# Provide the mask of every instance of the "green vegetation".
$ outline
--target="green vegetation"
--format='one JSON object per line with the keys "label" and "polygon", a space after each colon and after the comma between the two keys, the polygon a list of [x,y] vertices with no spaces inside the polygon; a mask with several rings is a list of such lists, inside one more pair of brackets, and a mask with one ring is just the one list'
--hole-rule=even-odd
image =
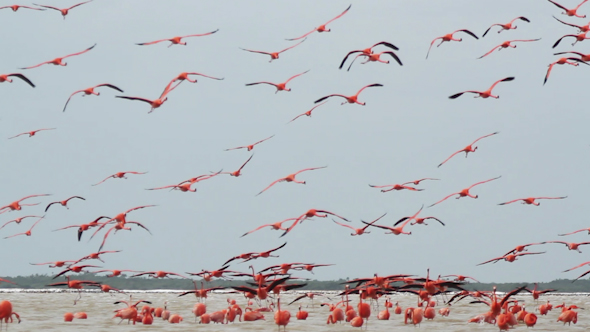
{"label": "green vegetation", "polygon": [[[137,290],[172,289],[183,290],[188,290],[195,289],[191,280],[176,278],[155,279],[151,278],[130,278],[123,276],[110,278],[98,276],[90,273],[73,275],[72,279],[97,281],[118,289]],[[5,277],[3,278],[15,282],[16,285],[5,283],[0,283],[0,289],[14,288],[35,289],[40,289],[47,288],[48,284],[65,281],[63,277],[53,280],[51,276],[36,274],[31,276]],[[590,292],[590,280],[579,280],[575,282],[565,279],[560,279],[546,283],[539,283],[538,290],[549,289],[555,289],[559,292]],[[464,288],[470,290],[490,290],[495,284],[499,291],[508,291],[526,284],[531,288],[535,286],[531,283],[521,282],[519,283],[501,283],[497,284],[487,283],[465,283]],[[303,281],[296,281],[308,283],[303,289],[312,290],[343,290],[344,286],[342,283],[347,280],[342,279],[331,281],[319,281],[315,280]],[[204,284],[206,288],[219,286],[224,287],[228,287],[242,285],[247,285],[247,280],[217,280]]]}

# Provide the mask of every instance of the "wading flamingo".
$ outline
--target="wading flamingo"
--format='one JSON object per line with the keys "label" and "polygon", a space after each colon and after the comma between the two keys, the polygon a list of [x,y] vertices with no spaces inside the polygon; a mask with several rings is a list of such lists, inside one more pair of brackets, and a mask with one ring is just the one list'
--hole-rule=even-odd
{"label": "wading flamingo", "polygon": [[29,137],[35,136],[38,132],[43,131],[50,130],[54,130],[57,128],[41,128],[43,129],[32,130],[34,131],[24,132],[19,134],[8,138],[8,139],[12,139],[23,135],[29,135]]}
{"label": "wading flamingo", "polygon": [[578,5],[574,8],[573,9],[569,9],[551,0],[547,0],[556,6],[564,10],[564,11],[562,14],[569,16],[573,16],[581,18],[585,18],[587,16],[585,15],[579,15],[577,14],[577,10],[586,2],[589,0],[584,0]]}
{"label": "wading flamingo", "polygon": [[99,96],[100,94],[101,93],[95,91],[96,88],[103,87],[107,87],[118,91],[122,93],[124,92],[124,91],[117,87],[111,84],[107,83],[103,83],[86,89],[75,91],[75,92],[71,94],[63,108],[63,112],[65,112],[67,106],[73,96],[79,93],[84,93],[83,97],[84,96],[93,95]]}
{"label": "wading flamingo", "polygon": [[319,103],[331,97],[341,97],[345,99],[347,100],[343,102],[340,104],[343,105],[347,103],[353,104],[357,104],[365,106],[367,104],[364,102],[362,103],[358,101],[358,97],[361,92],[365,89],[371,87],[383,87],[383,85],[381,84],[375,83],[377,84],[372,84],[365,86],[359,90],[356,94],[351,96],[347,96],[339,94],[333,94],[325,96],[315,101],[314,103]]}
{"label": "wading flamingo", "polygon": [[505,48],[515,48],[518,46],[511,43],[520,42],[532,42],[540,40],[542,38],[537,38],[539,39],[519,40],[514,40],[506,41],[499,45],[495,47],[485,54],[479,57],[478,59],[480,59],[490,54],[496,50],[496,49],[501,50]]}
{"label": "wading flamingo", "polygon": [[275,136],[276,135],[272,135],[272,136],[266,138],[252,144],[243,146],[239,146],[234,148],[226,149],[223,151],[227,151],[239,149],[247,149],[247,151],[251,151],[255,146]]}
{"label": "wading flamingo", "polygon": [[491,28],[495,26],[499,26],[501,29],[497,32],[500,33],[505,30],[517,29],[516,28],[518,27],[513,25],[513,23],[517,20],[521,20],[530,23],[530,20],[525,17],[521,16],[512,20],[508,23],[504,24],[500,24],[500,23],[493,24],[486,30],[482,36],[482,39],[489,32]]}
{"label": "wading flamingo", "polygon": [[280,332],[280,327],[283,326],[283,330],[286,331],[286,327],[289,322],[291,315],[291,313],[287,310],[281,310],[280,303],[280,296],[277,296],[277,310],[274,315],[274,318],[275,322],[278,326]]}
{"label": "wading flamingo", "polygon": [[479,39],[474,33],[466,29],[461,29],[453,32],[440,37],[435,38],[431,43],[426,56],[426,59],[428,59],[429,53],[430,52],[433,45],[438,39],[441,39],[441,41],[437,46],[437,47],[441,46],[444,42],[457,41],[462,41],[462,38],[454,38],[453,35],[458,32],[463,32],[468,34],[476,39]]}
{"label": "wading flamingo", "polygon": [[484,138],[498,134],[500,132],[494,132],[494,133],[486,135],[483,136],[478,138],[470,144],[464,148],[454,153],[441,163],[436,167],[438,167],[442,166],[444,164],[453,157],[458,154],[462,152],[465,152],[465,156],[467,159],[468,153],[473,152],[475,152],[478,148],[477,146],[473,147],[474,144],[480,140]]}
{"label": "wading flamingo", "polygon": [[450,98],[448,99],[455,99],[459,97],[465,93],[473,93],[477,95],[473,98],[478,98],[480,97],[485,99],[486,98],[491,97],[497,99],[500,97],[497,95],[493,95],[492,92],[493,89],[498,83],[503,82],[512,81],[516,78],[514,77],[509,77],[502,79],[495,82],[492,85],[488,90],[484,91],[479,91],[469,90],[461,92],[458,93],[448,97]]}
{"label": "wading flamingo", "polygon": [[71,54],[61,57],[59,57],[49,61],[43,62],[39,64],[33,66],[21,68],[18,69],[30,69],[35,68],[41,66],[45,64],[50,64],[62,66],[67,66],[67,63],[63,62],[63,59],[74,56],[80,55],[85,53],[93,49],[96,45],[95,43],[94,45],[88,48],[83,51]]}
{"label": "wading flamingo", "polygon": [[37,194],[35,195],[31,195],[24,197],[5,206],[1,207],[0,208],[0,214],[1,214],[8,211],[13,211],[15,210],[20,211],[22,208],[22,206],[34,206],[39,204],[41,203],[29,204],[21,204],[22,201],[27,199],[30,198],[35,197],[50,196],[50,194]]}
{"label": "wading flamingo", "polygon": [[369,56],[374,53],[372,49],[379,45],[382,45],[397,51],[399,50],[399,48],[389,42],[381,41],[368,48],[361,50],[354,50],[349,52],[344,58],[341,63],[338,69],[342,69],[343,66],[346,61],[350,55],[357,53],[360,53],[364,55]]}
{"label": "wading flamingo", "polygon": [[332,221],[339,225],[352,229],[355,232],[350,234],[351,236],[355,236],[364,234],[368,234],[371,232],[367,232],[366,229],[377,221],[383,217],[388,213],[386,213],[374,220],[368,223],[364,227],[360,228],[355,228],[351,226],[337,222],[333,218]]}
{"label": "wading flamingo", "polygon": [[4,300],[0,302],[0,327],[2,323],[3,320],[5,324],[6,323],[8,330],[8,325],[9,319],[12,324],[13,320],[12,316],[16,317],[18,321],[19,324],[21,321],[19,314],[13,311],[12,307],[12,303],[9,301]]}
{"label": "wading flamingo", "polygon": [[27,77],[22,74],[18,73],[12,73],[10,74],[0,74],[0,83],[6,82],[11,83],[14,81],[9,77],[17,77],[19,78],[34,88],[35,86]]}
{"label": "wading flamingo", "polygon": [[148,172],[139,172],[131,171],[127,171],[125,172],[118,172],[114,174],[109,176],[103,180],[98,183],[91,185],[94,186],[98,185],[100,184],[111,178],[120,178],[127,179],[126,174],[135,174],[139,175],[141,174],[145,174]]}
{"label": "wading flamingo", "polygon": [[69,208],[67,205],[69,201],[75,198],[83,200],[85,200],[85,198],[78,196],[73,196],[71,197],[70,197],[65,200],[52,202],[48,204],[46,208],[45,207],[45,212],[47,212],[50,207],[55,204],[61,204],[59,205],[66,207],[68,210]]}
{"label": "wading flamingo", "polygon": [[89,0],[91,1],[87,1],[80,3],[76,4],[68,8],[64,8],[62,9],[50,6],[43,5],[39,5],[34,3],[33,4],[37,6],[49,9],[52,9],[60,12],[63,17],[64,20],[71,9],[93,1],[94,0]]}
{"label": "wading flamingo", "polygon": [[479,195],[471,195],[469,191],[474,187],[478,185],[486,183],[500,178],[501,176],[490,179],[476,183],[460,191],[449,195],[445,197],[439,201],[429,206],[430,207],[431,207],[438,204],[455,195],[459,195],[455,198],[458,199],[462,197],[469,197],[477,199]]}
{"label": "wading flamingo", "polygon": [[293,79],[302,75],[310,71],[308,69],[307,71],[297,74],[291,77],[284,82],[282,83],[275,83],[264,81],[245,84],[247,86],[251,86],[261,84],[265,84],[274,86],[276,89],[275,94],[280,91],[291,91],[291,89],[290,88],[286,88],[287,83]]}
{"label": "wading flamingo", "polygon": [[288,175],[287,176],[274,181],[268,186],[256,195],[257,196],[259,195],[274,185],[280,182],[292,182],[302,184],[306,184],[306,181],[299,181],[294,177],[299,174],[303,172],[308,171],[326,168],[328,166],[325,166],[321,167],[307,168]]}
{"label": "wading flamingo", "polygon": [[178,36],[166,39],[163,39],[150,42],[140,43],[135,44],[138,45],[142,45],[140,46],[150,45],[162,42],[169,41],[171,44],[167,47],[171,47],[173,45],[187,45],[187,43],[182,41],[183,38],[204,36],[213,34],[219,31],[219,29],[218,29],[214,31],[201,34],[195,34],[183,36]]}
{"label": "wading flamingo", "polygon": [[279,59],[279,54],[284,52],[297,46],[304,42],[307,39],[303,39],[302,41],[296,44],[277,52],[269,52],[259,51],[241,48],[239,48],[243,50],[249,52],[262,54],[269,55],[271,58],[269,62],[271,62],[274,60]]}
{"label": "wading flamingo", "polygon": [[545,85],[554,66],[556,65],[560,65],[567,64],[575,66],[579,66],[579,63],[584,63],[582,64],[590,65],[590,64],[577,58],[569,57],[564,57],[550,64],[545,77],[543,85]]}
{"label": "wading flamingo", "polygon": [[341,13],[341,14],[330,20],[324,24],[319,26],[320,27],[315,28],[309,32],[299,37],[290,39],[285,39],[291,41],[292,41],[301,39],[306,37],[312,33],[316,31],[320,33],[325,32],[329,32],[332,30],[330,29],[326,29],[326,25],[341,17],[348,12],[352,5],[348,5],[350,6]]}
{"label": "wading flamingo", "polygon": [[288,122],[288,123],[292,122],[298,118],[302,116],[306,116],[311,117],[311,115],[312,111],[316,109],[318,107],[328,102],[326,101],[317,105],[316,105],[309,110],[301,114],[300,114]]}
{"label": "wading flamingo", "polygon": [[31,232],[34,227],[44,218],[44,216],[40,218],[25,232],[16,234],[9,236],[3,238],[6,239],[14,237],[21,235],[31,236]]}
{"label": "wading flamingo", "polygon": [[513,203],[519,201],[523,201],[522,204],[533,205],[538,206],[541,204],[538,202],[536,202],[536,200],[543,199],[564,199],[568,197],[566,196],[562,196],[564,197],[533,197],[523,198],[517,199],[502,203],[497,204],[500,205],[505,205]]}

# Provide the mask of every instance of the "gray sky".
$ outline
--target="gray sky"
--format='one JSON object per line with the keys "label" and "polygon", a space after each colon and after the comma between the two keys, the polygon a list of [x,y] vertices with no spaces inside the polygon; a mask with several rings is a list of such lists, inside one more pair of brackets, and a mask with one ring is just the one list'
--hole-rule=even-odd
{"label": "gray sky", "polygon": [[[4,254],[2,276],[55,272],[27,263],[75,259],[98,250],[102,234],[88,243],[89,233],[78,244],[75,229],[53,232],[56,228],[89,222],[100,215],[113,216],[135,206],[157,203],[158,207],[131,212],[127,219],[143,222],[154,234],[139,229],[110,236],[104,249],[124,252],[105,256],[104,268],[188,272],[219,268],[229,258],[243,252],[268,250],[288,241],[279,258],[253,261],[256,269],[285,262],[332,263],[332,267],[315,269],[315,278],[322,280],[399,273],[424,274],[429,266],[433,274],[465,274],[483,281],[547,281],[580,275],[560,272],[589,259],[590,246],[580,254],[555,243],[530,248],[547,254],[522,258],[514,263],[476,264],[504,254],[518,244],[551,240],[588,241],[584,232],[564,238],[556,235],[590,226],[584,214],[589,149],[586,132],[589,115],[583,109],[590,68],[556,65],[546,86],[542,85],[548,64],[558,59],[553,52],[574,50],[588,54],[590,40],[573,46],[566,38],[555,50],[550,48],[560,36],[577,31],[554,20],[551,16],[584,26],[588,19],[569,18],[547,1],[421,1],[353,2],[350,12],[328,25],[332,32],[311,34],[306,41],[271,63],[268,56],[241,51],[239,47],[275,52],[294,44],[284,39],[297,37],[341,13],[350,1],[245,2],[98,0],[73,9],[64,21],[56,11],[0,11],[3,24],[13,28],[2,33],[2,73],[22,72],[38,86],[34,90],[22,81],[0,84],[1,109],[0,132],[6,138],[31,129],[54,127],[58,129],[3,141],[0,201],[2,205],[31,194],[49,193],[53,196],[28,201],[43,204],[0,215],[0,223],[27,214],[42,214],[47,203],[74,195],[85,197],[87,201],[72,201],[69,210],[54,205],[30,236],[0,240]],[[412,236],[385,235],[378,228],[361,237],[350,237],[350,230],[320,218],[306,221],[280,240],[280,232],[264,229],[240,239],[241,234],[258,226],[299,215],[312,208],[329,210],[351,219],[354,227],[388,212],[379,223],[387,225],[473,183],[502,175],[501,179],[474,188],[479,199],[450,199],[421,213],[436,216],[447,224],[411,225]],[[124,95],[155,99],[172,78],[186,70],[226,78],[221,82],[198,77],[198,84],[183,83],[169,95],[169,100],[150,115],[148,104],[115,98],[115,90],[103,89],[100,96],[73,97],[65,114],[62,106],[73,91],[108,82],[125,90]],[[274,138],[255,147],[254,156],[239,178],[221,176],[196,184],[197,193],[143,190],[175,183],[213,170],[235,171],[251,154],[245,150],[223,151],[228,148],[252,143],[274,134]],[[393,42],[404,65],[355,62],[349,73],[337,68],[346,53],[381,41]],[[463,42],[444,43],[425,58],[431,39],[459,29],[469,29],[479,36],[493,23],[505,23],[518,16],[526,16],[532,23],[517,22],[518,29],[496,33],[497,27],[478,40],[462,34]],[[368,105],[343,105],[337,97],[315,110],[311,118],[303,117],[287,125],[289,119],[312,108],[315,100],[330,93],[351,94],[370,83],[382,83],[384,87],[364,90],[359,99]],[[442,179],[421,184],[422,192],[380,192],[367,184],[401,183],[425,177]],[[451,101],[448,96],[464,90],[486,90],[495,80],[514,75],[517,80],[499,84],[494,91],[501,99],[475,99],[468,94]],[[303,168],[322,166],[328,168],[299,175],[307,184],[280,183],[258,197],[254,195],[275,180]],[[135,43],[218,30],[214,35],[186,39],[187,46],[166,47],[167,43],[139,47]],[[561,201],[542,201],[539,207],[516,204],[498,207],[498,203],[524,196],[570,196]],[[97,42],[92,52],[66,59],[67,67],[48,65],[26,71],[18,69],[85,49]],[[477,153],[457,156],[438,169],[438,163],[479,137],[499,130],[501,134],[479,141]],[[479,60],[475,59],[505,40],[542,38],[540,42],[518,44],[517,49],[506,49]],[[279,83],[309,68],[310,72],[288,83],[292,91],[275,93],[272,86],[260,85],[248,87],[244,84],[263,80]],[[110,179],[96,187],[90,185],[118,171],[149,171],[146,175],[130,176],[128,180]],[[32,219],[0,229],[2,237],[28,230]],[[232,264],[230,270],[246,270],[248,264]],[[563,0],[564,5],[574,7],[577,1]],[[590,3],[579,10],[590,15]]]}

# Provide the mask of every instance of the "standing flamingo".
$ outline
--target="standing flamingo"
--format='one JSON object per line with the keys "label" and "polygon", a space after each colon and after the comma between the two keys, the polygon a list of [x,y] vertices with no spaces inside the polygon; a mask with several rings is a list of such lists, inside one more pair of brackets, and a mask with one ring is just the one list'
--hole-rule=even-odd
{"label": "standing flamingo", "polygon": [[280,332],[280,327],[283,326],[284,331],[286,331],[286,327],[289,322],[291,315],[289,311],[287,310],[281,310],[280,303],[280,296],[278,296],[277,299],[277,312],[275,312],[274,317],[275,322],[278,326]]}
{"label": "standing flamingo", "polygon": [[325,32],[329,32],[332,30],[330,29],[326,29],[326,25],[341,17],[348,12],[352,5],[348,5],[350,6],[341,13],[341,14],[330,20],[324,24],[319,26],[320,27],[315,28],[309,32],[301,36],[296,38],[288,39],[286,40],[292,41],[301,39],[306,37],[312,33],[316,31],[320,33]]}
{"label": "standing flamingo", "polygon": [[584,0],[578,5],[574,8],[573,9],[569,9],[551,0],[547,0],[556,6],[564,10],[565,12],[561,13],[568,16],[573,16],[581,18],[585,18],[587,16],[585,15],[579,15],[577,14],[577,10],[586,2],[589,0]]}
{"label": "standing flamingo", "polygon": [[219,29],[217,29],[217,30],[201,34],[195,34],[183,36],[178,36],[166,39],[163,39],[150,42],[140,43],[135,44],[138,45],[142,45],[140,46],[150,45],[162,42],[169,41],[171,44],[167,47],[171,47],[173,45],[187,45],[187,43],[182,41],[183,38],[204,36],[213,34],[219,31]]}
{"label": "standing flamingo", "polygon": [[479,91],[469,90],[458,93],[448,97],[450,98],[448,99],[455,99],[464,94],[465,93],[472,93],[476,94],[475,98],[476,98],[480,97],[485,99],[486,98],[490,97],[498,99],[500,97],[496,95],[491,94],[493,89],[498,83],[503,82],[512,81],[516,78],[514,77],[509,77],[502,79],[495,82],[492,85],[488,90],[484,91]]}
{"label": "standing flamingo", "polygon": [[62,66],[67,66],[67,63],[63,62],[63,59],[74,56],[80,55],[85,53],[93,49],[96,45],[95,43],[94,45],[88,48],[83,51],[71,54],[61,57],[59,57],[49,61],[43,62],[39,64],[33,66],[21,68],[18,69],[30,69],[35,68],[41,66],[45,64],[50,64]]}
{"label": "standing flamingo", "polygon": [[496,46],[490,50],[490,51],[483,55],[478,58],[479,59],[480,59],[490,54],[496,50],[496,49],[501,50],[508,47],[512,48],[516,48],[518,46],[511,43],[518,42],[532,42],[540,40],[542,38],[537,38],[539,39],[518,40],[514,40],[506,41],[501,44]]}
{"label": "standing flamingo", "polygon": [[482,36],[482,39],[489,32],[492,27],[497,26],[502,27],[500,28],[502,29],[497,32],[500,33],[505,30],[517,29],[516,28],[518,27],[513,25],[513,23],[517,20],[521,20],[530,23],[530,20],[525,17],[521,16],[512,20],[508,23],[504,24],[500,24],[500,23],[493,24],[486,30]]}
{"label": "standing flamingo", "polygon": [[465,152],[465,156],[467,159],[468,153],[473,152],[475,152],[478,148],[477,146],[473,147],[474,144],[480,140],[487,137],[498,134],[500,132],[494,132],[494,133],[486,135],[483,136],[478,138],[470,144],[464,148],[454,153],[436,167],[440,167],[441,166],[453,157],[458,154],[462,152]]}
{"label": "standing flamingo", "polygon": [[95,92],[95,89],[101,87],[107,87],[116,90],[120,92],[124,92],[124,91],[117,87],[111,84],[107,83],[103,83],[86,89],[75,91],[75,92],[71,94],[63,108],[63,112],[65,112],[67,106],[70,101],[71,98],[78,93],[82,93],[83,91],[84,95],[82,96],[93,95],[99,96],[100,94],[99,92]]}
{"label": "standing flamingo", "polygon": [[460,191],[449,195],[445,197],[439,201],[429,206],[430,207],[431,207],[438,204],[455,195],[459,195],[455,198],[457,199],[468,196],[469,197],[474,198],[478,198],[478,195],[474,195],[476,196],[470,194],[469,190],[478,185],[492,181],[500,178],[501,176],[498,177],[476,183]]}
{"label": "standing flamingo", "polygon": [[10,74],[0,74],[0,83],[6,82],[11,83],[14,81],[9,77],[16,77],[22,80],[34,88],[35,86],[27,77],[22,74],[18,73],[12,73]]}
{"label": "standing flamingo", "polygon": [[351,96],[347,96],[339,94],[333,94],[325,96],[315,101],[314,103],[319,103],[331,97],[341,97],[347,100],[340,105],[343,105],[347,103],[354,104],[356,104],[354,103],[365,106],[367,104],[364,102],[362,103],[358,101],[358,97],[361,92],[365,89],[371,87],[383,87],[383,85],[381,84],[375,83],[377,84],[372,84],[362,87],[356,94]]}
{"label": "standing flamingo", "polygon": [[8,138],[8,139],[12,139],[23,135],[29,135],[29,137],[35,136],[36,134],[37,133],[41,131],[51,130],[55,130],[57,128],[41,128],[43,129],[39,129],[27,132],[24,132]]}
{"label": "standing flamingo", "polygon": [[280,51],[276,52],[269,52],[259,51],[241,48],[239,48],[243,50],[249,52],[262,54],[269,55],[271,58],[269,62],[271,62],[274,60],[279,59],[279,54],[291,49],[299,45],[305,41],[307,39],[303,39],[302,41]]}
{"label": "standing flamingo", "polygon": [[275,83],[264,81],[245,84],[247,86],[251,86],[261,84],[266,84],[274,86],[276,89],[275,94],[280,91],[291,91],[291,89],[290,88],[286,88],[286,84],[293,79],[302,75],[310,71],[308,69],[307,71],[297,74],[289,78],[289,79],[282,83]]}
{"label": "standing flamingo", "polygon": [[432,47],[436,40],[441,39],[441,41],[437,46],[437,47],[441,46],[444,42],[457,41],[462,41],[462,38],[454,38],[453,35],[458,32],[463,32],[468,34],[476,39],[479,39],[474,33],[466,29],[461,29],[453,32],[440,37],[435,38],[431,43],[426,56],[426,59],[428,59],[429,53]]}
{"label": "standing flamingo", "polygon": [[274,185],[280,182],[292,182],[302,184],[306,184],[306,181],[299,181],[295,179],[296,175],[297,175],[303,172],[308,171],[326,168],[328,166],[325,166],[321,167],[307,168],[288,175],[287,176],[274,181],[264,189],[255,196],[259,195]]}

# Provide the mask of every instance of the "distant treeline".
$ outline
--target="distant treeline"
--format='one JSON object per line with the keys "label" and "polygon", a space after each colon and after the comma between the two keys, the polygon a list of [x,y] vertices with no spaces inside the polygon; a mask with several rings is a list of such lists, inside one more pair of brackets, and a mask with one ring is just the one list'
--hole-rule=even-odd
{"label": "distant treeline", "polygon": [[[130,290],[143,290],[166,289],[188,290],[195,289],[192,281],[187,279],[173,278],[158,279],[141,277],[129,278],[124,276],[114,277],[110,278],[89,273],[84,274],[72,275],[72,279],[95,281],[109,285],[114,288]],[[63,277],[52,279],[52,276],[36,274],[29,276],[7,277],[1,277],[16,283],[16,285],[0,282],[0,288],[12,288],[39,289],[48,288],[48,284],[65,281]],[[560,279],[550,282],[538,284],[538,289],[555,289],[559,292],[586,292],[590,293],[590,280],[579,280],[575,282],[565,279]],[[294,282],[307,284],[300,290],[331,290],[336,291],[344,289],[345,278],[340,280],[326,281],[311,280]],[[468,290],[491,290],[494,285],[497,286],[498,291],[508,291],[527,284],[530,288],[534,287],[533,283],[521,282],[517,283],[465,283],[463,287]],[[204,284],[205,288],[214,287],[227,287],[244,285],[248,285],[249,280],[220,280],[218,279]],[[201,282],[199,279],[197,283],[199,287]]]}

